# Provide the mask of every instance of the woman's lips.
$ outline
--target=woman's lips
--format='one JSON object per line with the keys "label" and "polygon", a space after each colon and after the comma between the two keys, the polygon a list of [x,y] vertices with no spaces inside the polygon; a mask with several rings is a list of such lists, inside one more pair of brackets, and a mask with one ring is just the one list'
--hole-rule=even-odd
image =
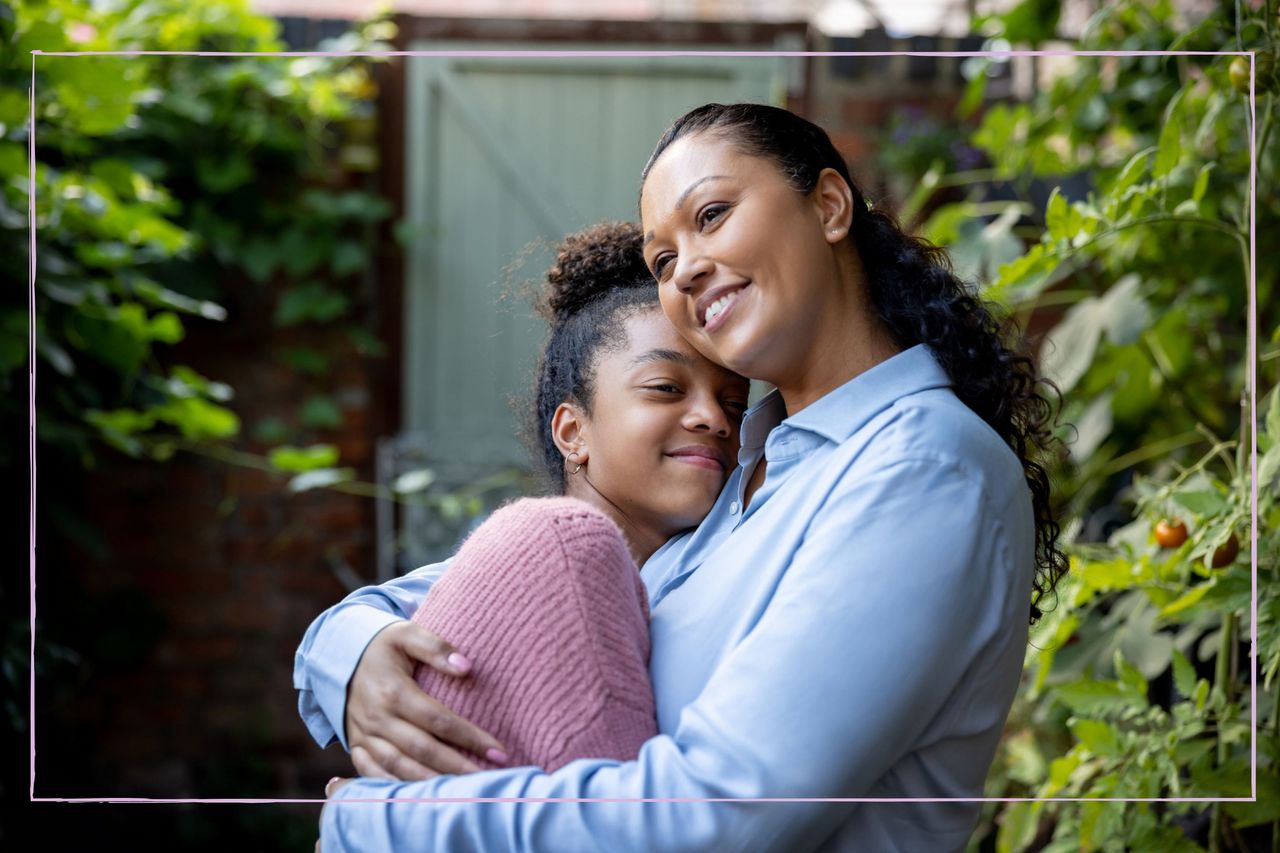
{"label": "woman's lips", "polygon": [[[703,294],[695,308],[699,323],[705,332],[712,332],[722,326],[728,315],[733,314],[733,309],[742,296],[742,291],[749,287],[750,282],[739,284],[732,284],[728,286],[714,287]],[[708,320],[707,315],[711,307],[721,300],[727,300],[726,304],[717,315]]]}

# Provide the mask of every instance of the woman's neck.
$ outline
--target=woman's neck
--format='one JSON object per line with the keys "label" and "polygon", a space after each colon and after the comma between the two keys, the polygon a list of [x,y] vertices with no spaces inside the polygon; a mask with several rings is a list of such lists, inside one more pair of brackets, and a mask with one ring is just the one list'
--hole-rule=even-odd
{"label": "woman's neck", "polygon": [[791,372],[791,378],[781,378],[773,382],[782,397],[789,418],[837,388],[902,351],[879,324],[864,317],[841,329],[840,337],[829,334],[828,339],[836,337],[829,346],[823,346],[820,338],[810,350],[806,363]]}
{"label": "woman's neck", "polygon": [[847,241],[836,250],[825,308],[801,352],[793,351],[794,363],[782,365],[775,377],[759,377],[778,388],[789,418],[842,385],[898,353],[900,349],[878,317],[869,295],[862,264]]}

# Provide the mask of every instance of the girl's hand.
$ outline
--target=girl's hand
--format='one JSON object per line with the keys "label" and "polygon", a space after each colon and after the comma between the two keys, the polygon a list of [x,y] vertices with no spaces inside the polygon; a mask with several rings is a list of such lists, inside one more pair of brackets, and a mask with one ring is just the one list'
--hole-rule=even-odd
{"label": "girl's hand", "polygon": [[440,637],[410,621],[392,624],[378,633],[370,642],[348,684],[345,727],[353,764],[360,775],[409,781],[429,778],[436,775],[475,772],[481,769],[455,748],[465,749],[502,765],[508,759],[503,745],[491,735],[456,714],[424,692],[412,677],[419,661],[447,674],[466,676],[471,663]]}

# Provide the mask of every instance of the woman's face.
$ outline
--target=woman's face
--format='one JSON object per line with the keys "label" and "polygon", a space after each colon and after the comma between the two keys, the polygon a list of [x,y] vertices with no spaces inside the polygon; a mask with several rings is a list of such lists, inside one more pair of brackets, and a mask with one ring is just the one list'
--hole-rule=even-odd
{"label": "woman's face", "polygon": [[845,356],[837,342],[849,340],[852,313],[859,310],[847,278],[848,252],[837,248],[848,232],[848,202],[828,175],[810,195],[799,193],[788,184],[772,160],[745,154],[713,132],[701,132],[682,138],[670,146],[653,165],[642,188],[641,207],[645,262],[659,281],[662,308],[676,329],[707,357],[739,373],[784,387],[802,382]]}
{"label": "woman's face", "polygon": [[740,422],[747,405],[749,381],[704,358],[683,339],[656,307],[633,312],[625,320],[624,346],[601,353],[597,360],[591,411],[583,426],[589,457],[580,474],[567,476],[571,486],[575,478],[586,475],[591,485],[621,510],[632,523],[642,525],[661,541],[682,530],[696,526],[709,511],[736,463]]}

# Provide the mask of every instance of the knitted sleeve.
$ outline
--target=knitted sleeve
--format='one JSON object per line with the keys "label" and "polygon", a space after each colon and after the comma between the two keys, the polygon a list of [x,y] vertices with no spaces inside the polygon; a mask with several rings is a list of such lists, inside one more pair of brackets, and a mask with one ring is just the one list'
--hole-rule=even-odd
{"label": "knitted sleeve", "polygon": [[[421,664],[414,674],[419,684],[436,699],[502,740],[511,753],[511,766],[536,765],[551,771],[577,758],[631,759],[657,730],[654,703],[647,667],[649,651],[647,594],[619,528],[601,512],[576,498],[522,499],[497,511],[468,538],[412,619],[450,642],[472,660],[472,674],[458,679]],[[482,767],[496,766],[476,755],[473,759]]]}

